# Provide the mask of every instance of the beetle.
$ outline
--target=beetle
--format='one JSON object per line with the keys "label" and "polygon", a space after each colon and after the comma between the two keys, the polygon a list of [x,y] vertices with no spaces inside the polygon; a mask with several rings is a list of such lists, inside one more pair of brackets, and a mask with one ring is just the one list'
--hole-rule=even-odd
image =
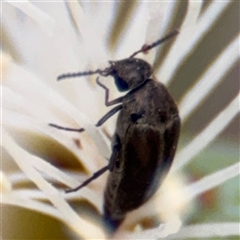
{"label": "beetle", "polygon": [[[65,191],[70,192],[76,191],[85,186],[102,174],[108,170],[110,171],[104,193],[104,210],[103,217],[104,221],[111,233],[115,232],[125,218],[128,212],[138,208],[152,197],[159,187],[170,168],[176,151],[180,129],[180,119],[177,106],[173,99],[164,85],[152,77],[153,69],[150,64],[143,60],[135,57],[138,53],[147,51],[151,49],[170,38],[176,35],[179,31],[175,30],[163,38],[150,45],[146,45],[134,53],[128,58],[117,61],[109,61],[110,66],[103,70],[99,69],[93,71],[64,74],[59,76],[58,80],[68,78],[94,74],[98,74],[105,77],[112,76],[119,91],[130,91],[125,95],[109,102],[109,89],[99,81],[97,76],[97,84],[105,90],[105,106],[117,105],[99,120],[95,126],[100,126],[115,113],[119,112],[116,125],[116,129],[112,141],[112,153],[108,165],[104,167],[95,173],[78,187]],[[53,127],[64,130],[83,132],[83,128],[77,129],[62,127],[55,124],[49,124]]]}

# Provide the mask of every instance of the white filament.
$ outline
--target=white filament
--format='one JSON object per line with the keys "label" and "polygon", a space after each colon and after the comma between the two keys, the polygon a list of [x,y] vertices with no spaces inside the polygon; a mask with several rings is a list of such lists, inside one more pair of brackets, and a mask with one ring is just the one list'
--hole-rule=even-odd
{"label": "white filament", "polygon": [[195,155],[196,156],[199,153],[213,141],[229,124],[232,120],[239,112],[239,94],[228,104],[229,105],[216,116],[200,134],[196,137],[185,147],[177,154],[176,159],[173,166],[171,170],[171,172],[177,171],[191,161]]}

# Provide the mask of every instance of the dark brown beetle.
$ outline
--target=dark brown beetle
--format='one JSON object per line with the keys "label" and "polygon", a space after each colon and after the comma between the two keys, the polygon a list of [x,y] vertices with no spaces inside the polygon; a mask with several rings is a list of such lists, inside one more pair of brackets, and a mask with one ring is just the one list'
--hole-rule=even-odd
{"label": "dark brown beetle", "polygon": [[[110,67],[103,70],[66,74],[59,76],[58,79],[94,74],[99,74],[103,76],[112,76],[119,91],[124,91],[131,90],[124,96],[111,101],[108,100],[109,94],[108,88],[101,84],[97,78],[97,84],[104,88],[106,92],[105,101],[106,106],[118,105],[111,110],[99,120],[96,126],[100,126],[110,117],[114,114],[119,111],[115,132],[112,142],[112,154],[110,158],[109,164],[95,173],[81,185],[74,189],[67,190],[67,192],[77,191],[108,170],[110,171],[108,178],[104,196],[104,220],[111,232],[115,231],[125,218],[128,212],[139,207],[147,201],[157,190],[171,166],[177,146],[180,128],[180,120],[177,106],[169,93],[163,84],[151,78],[153,71],[152,67],[145,61],[134,57],[137,53],[149,50],[178,33],[175,30],[164,38],[150,45],[145,46],[140,50],[131,55],[129,58],[118,61],[110,61]],[[75,129],[62,127],[51,123],[50,125],[59,129],[82,132],[85,129]]]}

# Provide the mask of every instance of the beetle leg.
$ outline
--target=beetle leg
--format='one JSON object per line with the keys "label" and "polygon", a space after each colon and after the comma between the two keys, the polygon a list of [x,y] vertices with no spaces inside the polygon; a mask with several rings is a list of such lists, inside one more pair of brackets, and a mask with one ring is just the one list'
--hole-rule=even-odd
{"label": "beetle leg", "polygon": [[69,131],[78,132],[82,132],[86,130],[83,128],[78,128],[80,129],[65,127],[61,126],[56,124],[50,123],[48,125],[55,128],[62,130]]}
{"label": "beetle leg", "polygon": [[109,169],[109,166],[108,165],[104,167],[93,174],[92,177],[91,177],[86,180],[80,185],[75,188],[66,190],[65,192],[68,193],[77,191],[85,186],[86,186],[91,182],[100,176]]}
{"label": "beetle leg", "polygon": [[103,123],[117,112],[122,109],[122,105],[119,105],[117,106],[112,109],[99,120],[96,124],[97,127],[102,125]]}
{"label": "beetle leg", "polygon": [[122,102],[123,97],[120,97],[115,99],[111,101],[109,101],[109,89],[103,84],[99,81],[99,77],[97,77],[96,81],[98,85],[104,89],[105,91],[105,105],[107,106],[111,106]]}
{"label": "beetle leg", "polygon": [[[95,125],[97,127],[101,126],[104,122],[117,112],[122,109],[122,105],[119,105],[117,106],[112,109],[99,120]],[[69,131],[78,132],[82,132],[86,130],[83,128],[74,128],[64,127],[56,124],[50,123],[49,122],[49,126],[62,130]]]}

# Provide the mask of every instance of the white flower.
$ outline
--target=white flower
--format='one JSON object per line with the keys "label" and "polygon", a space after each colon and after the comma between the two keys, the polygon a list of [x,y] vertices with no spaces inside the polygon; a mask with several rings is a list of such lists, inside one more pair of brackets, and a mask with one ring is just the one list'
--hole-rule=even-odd
{"label": "white flower", "polygon": [[[174,2],[155,1],[119,2],[110,1],[100,2],[27,2],[2,2],[2,154],[2,196],[1,200],[4,205],[3,218],[3,238],[27,237],[64,238],[104,239],[106,236],[100,224],[103,192],[107,174],[103,175],[86,187],[77,192],[66,194],[62,189],[76,187],[87,178],[86,172],[90,175],[105,165],[111,153],[108,135],[112,136],[115,126],[116,116],[108,120],[100,130],[93,125],[108,109],[104,107],[104,92],[95,85],[95,76],[73,79],[57,82],[56,77],[63,73],[92,70],[108,66],[108,60],[118,60],[128,57],[145,43],[150,44],[172,30],[178,28],[180,33],[177,37],[152,50],[147,54],[138,55],[154,65],[157,79],[169,86],[178,103],[183,125],[180,144],[171,171],[155,196],[143,206],[130,214],[116,234],[115,238],[132,239],[177,239],[239,236],[239,228],[238,217],[219,212],[235,206],[230,201],[237,197],[238,188],[225,199],[224,193],[238,185],[235,176],[239,175],[238,153],[236,144],[225,138],[232,136],[224,130],[235,119],[239,112],[239,90],[227,84],[228,79],[237,86],[237,81],[232,81],[229,72],[233,74],[239,59],[239,32],[236,16],[237,2],[202,1]],[[223,192],[221,199],[217,199],[219,205],[222,200],[225,208],[215,206],[207,212],[204,204],[200,207],[199,195],[204,196],[208,190],[217,187]],[[75,128],[85,127],[86,131],[82,134],[58,130],[50,127],[49,123]],[[111,100],[119,96],[110,77],[102,80],[109,87]],[[200,179],[190,181],[198,172],[206,175]],[[206,215],[199,220],[193,215],[199,215],[205,209]],[[224,157],[224,163],[217,161],[225,151],[228,151]],[[214,148],[212,152],[204,156],[200,154],[204,150],[209,153],[209,148]],[[230,179],[234,181],[228,189],[225,182]],[[39,212],[47,216],[34,222],[39,216]],[[31,221],[26,218],[29,209]],[[61,221],[60,226],[52,218]],[[21,227],[29,224],[26,231]],[[42,224],[47,234],[42,233]],[[38,229],[32,234],[34,226]],[[234,142],[239,138],[232,137]],[[212,197],[213,204],[216,197]],[[192,167],[186,170],[187,165]],[[223,92],[221,87],[226,87]],[[223,138],[223,144],[219,147]]]}

